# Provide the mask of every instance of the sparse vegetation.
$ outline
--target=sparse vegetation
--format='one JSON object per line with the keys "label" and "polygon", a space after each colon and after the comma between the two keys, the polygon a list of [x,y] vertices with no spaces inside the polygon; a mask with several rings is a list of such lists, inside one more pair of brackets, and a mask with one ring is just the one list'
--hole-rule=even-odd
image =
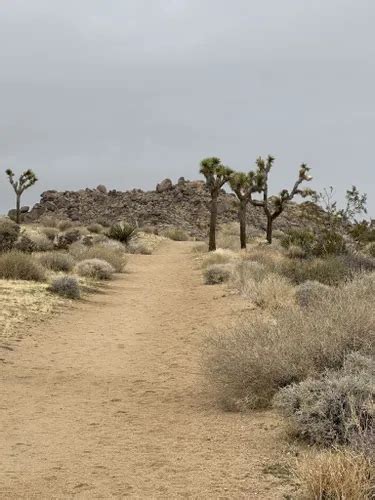
{"label": "sparse vegetation", "polygon": [[8,218],[2,217],[0,220],[0,252],[8,251],[12,249],[19,236],[20,232],[20,226]]}
{"label": "sparse vegetation", "polygon": [[70,252],[77,260],[82,261],[86,260],[97,259],[108,262],[116,272],[123,272],[126,264],[126,258],[124,248],[122,245],[113,245],[99,244],[87,247],[79,243],[75,243],[70,249]]}
{"label": "sparse vegetation", "polygon": [[204,280],[206,284],[210,285],[214,285],[224,283],[230,280],[233,269],[230,264],[213,264],[205,268],[204,273]]}
{"label": "sparse vegetation", "polygon": [[0,254],[0,279],[33,281],[40,282],[45,281],[46,275],[44,268],[30,255],[19,251],[14,250]]}
{"label": "sparse vegetation", "polygon": [[72,271],[75,264],[75,261],[72,256],[66,253],[60,252],[48,252],[38,255],[37,259],[44,268],[59,272],[68,272]]}
{"label": "sparse vegetation", "polygon": [[165,237],[175,241],[185,241],[189,240],[189,236],[188,235],[184,230],[177,228],[169,228],[164,231],[163,234]]}

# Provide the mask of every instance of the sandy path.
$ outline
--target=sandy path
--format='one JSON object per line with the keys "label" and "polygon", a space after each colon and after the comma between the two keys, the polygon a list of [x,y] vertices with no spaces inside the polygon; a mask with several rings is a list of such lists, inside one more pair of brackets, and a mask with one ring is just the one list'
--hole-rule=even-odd
{"label": "sandy path", "polygon": [[213,326],[228,323],[233,312],[246,306],[239,298],[223,296],[223,288],[204,286],[191,252],[191,244],[167,242],[152,256],[132,256],[128,274],[118,279],[102,294],[96,295],[36,329],[12,352],[7,353],[8,363],[1,366],[0,433],[0,499],[125,498],[282,498],[283,489],[275,478],[262,474],[262,468],[278,460],[281,451],[280,430],[275,418],[269,414],[245,415],[223,413],[210,402],[199,379],[199,350],[202,334]]}

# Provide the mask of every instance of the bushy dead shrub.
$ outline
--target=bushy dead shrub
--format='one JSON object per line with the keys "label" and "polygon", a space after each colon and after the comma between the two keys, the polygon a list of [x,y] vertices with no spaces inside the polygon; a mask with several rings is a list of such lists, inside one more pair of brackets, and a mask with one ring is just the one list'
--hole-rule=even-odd
{"label": "bushy dead shrub", "polygon": [[0,220],[0,252],[8,251],[12,249],[19,236],[20,232],[20,226],[8,218],[2,217]]}
{"label": "bushy dead shrub", "polygon": [[31,253],[36,250],[36,246],[34,243],[26,234],[22,234],[18,239],[13,246],[13,249],[16,250],[26,253]]}
{"label": "bushy dead shrub", "polygon": [[51,227],[41,227],[40,230],[40,232],[46,236],[49,240],[53,242],[56,236],[58,235],[59,231],[57,228]]}
{"label": "bushy dead shrub", "polygon": [[258,282],[264,279],[267,274],[267,270],[264,265],[260,264],[259,262],[246,260],[239,260],[234,267],[231,281],[233,286],[242,294],[246,296],[247,294],[247,287],[248,283],[253,281]]}
{"label": "bushy dead shrub", "polygon": [[15,251],[6,252],[0,255],[0,278],[10,280],[18,280],[35,281],[40,282],[45,281],[46,277],[45,271],[43,267],[33,259],[33,257],[29,254],[13,250]]}
{"label": "bushy dead shrub", "polygon": [[282,389],[275,398],[275,406],[289,421],[294,434],[312,444],[317,444],[327,446],[334,444],[350,444],[352,439],[367,433],[372,434],[375,430],[375,362],[373,358],[353,354],[348,356],[341,370],[329,372],[316,379],[310,378],[301,382]]}
{"label": "bushy dead shrub", "polygon": [[55,247],[62,250],[67,250],[71,244],[72,244],[80,240],[81,236],[81,233],[79,229],[70,229],[65,232],[61,233],[59,233],[56,237],[54,241]]}
{"label": "bushy dead shrub", "polygon": [[226,264],[235,262],[238,258],[237,254],[231,250],[225,249],[219,249],[206,255],[205,254],[202,264],[202,268],[206,268],[215,264]]}
{"label": "bushy dead shrub", "polygon": [[357,291],[352,287],[334,289],[326,300],[318,303],[312,308],[282,308],[274,310],[272,319],[263,318],[241,318],[238,323],[229,333],[220,335],[211,335],[207,340],[204,352],[204,361],[205,373],[212,383],[219,400],[227,407],[232,408],[250,407],[254,408],[267,406],[275,393],[281,388],[321,374],[327,369],[337,370],[341,368],[348,352],[357,351],[370,356],[375,355],[375,317],[374,296]]}
{"label": "bushy dead shrub", "polygon": [[45,215],[46,216],[41,217],[39,222],[42,226],[52,228],[57,228],[59,221],[60,220],[53,216],[49,216]]}
{"label": "bushy dead shrub", "polygon": [[102,280],[107,280],[111,279],[113,274],[115,271],[114,269],[107,261],[96,258],[91,259],[83,260],[76,265],[75,270],[79,275],[85,277],[93,279]]}
{"label": "bushy dead shrub", "polygon": [[366,250],[369,256],[375,259],[375,242],[371,242],[366,248]]}
{"label": "bushy dead shrub", "polygon": [[296,478],[301,487],[300,491],[301,497],[307,500],[311,499],[318,500],[368,500],[375,497],[375,474],[374,465],[363,455],[347,449],[335,449],[337,450],[322,451],[302,457],[298,462],[296,473]]}
{"label": "bushy dead shrub", "polygon": [[251,300],[256,305],[262,308],[273,310],[292,306],[294,301],[294,288],[288,280],[282,276],[272,273],[268,273],[263,279],[257,280],[251,280],[247,281],[243,288],[243,294]]}
{"label": "bushy dead shrub", "polygon": [[58,277],[53,280],[49,288],[51,292],[66,298],[73,299],[78,299],[81,297],[81,293],[79,284],[78,280],[74,277],[70,276],[61,276],[63,277]]}
{"label": "bushy dead shrub", "polygon": [[303,259],[307,258],[307,254],[305,250],[301,247],[295,245],[291,245],[286,251],[286,256],[291,259]]}
{"label": "bushy dead shrub", "polygon": [[55,251],[56,252],[48,252],[38,255],[37,258],[41,265],[48,269],[58,272],[60,271],[65,272],[70,272],[74,268],[75,262],[72,256],[66,253],[59,252]]}
{"label": "bushy dead shrub", "polygon": [[302,307],[312,307],[318,303],[325,300],[328,297],[332,290],[328,285],[325,285],[317,281],[307,281],[295,287],[295,294],[297,303]]}
{"label": "bushy dead shrub", "polygon": [[73,228],[74,226],[74,222],[68,219],[65,219],[63,220],[58,221],[57,225],[57,229],[58,227],[59,231],[64,232],[69,230]]}
{"label": "bushy dead shrub", "polygon": [[116,272],[123,272],[126,265],[126,257],[124,247],[121,245],[112,245],[102,244],[94,245],[90,247],[86,247],[80,244],[75,244],[70,248],[70,252],[77,260],[98,259],[103,260],[109,263],[113,267]]}
{"label": "bushy dead shrub", "polygon": [[126,249],[130,254],[134,254],[151,255],[153,250],[152,246],[146,241],[144,241],[137,239],[133,239],[135,240],[131,240]]}
{"label": "bushy dead shrub", "polygon": [[375,271],[375,259],[362,253],[356,252],[358,253],[348,253],[340,257],[339,259],[347,268],[351,273],[353,277],[355,273],[366,272],[370,272]]}
{"label": "bushy dead shrub", "polygon": [[209,266],[204,269],[204,280],[205,284],[212,285],[221,284],[228,281],[231,277],[233,269],[232,265],[228,264],[214,264]]}
{"label": "bushy dead shrub", "polygon": [[169,228],[164,231],[163,232],[163,236],[164,236],[169,239],[176,241],[188,241],[189,239],[189,235],[183,230],[179,228]]}
{"label": "bushy dead shrub", "polygon": [[34,247],[34,251],[38,252],[42,252],[49,251],[53,249],[53,242],[44,234],[40,232],[36,231],[28,231],[27,230],[26,235],[32,242]]}

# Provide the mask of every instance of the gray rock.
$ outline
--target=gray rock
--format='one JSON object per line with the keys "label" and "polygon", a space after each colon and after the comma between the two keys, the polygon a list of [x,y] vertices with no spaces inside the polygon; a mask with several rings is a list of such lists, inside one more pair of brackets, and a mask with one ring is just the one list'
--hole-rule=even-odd
{"label": "gray rock", "polygon": [[96,190],[100,192],[100,193],[107,194],[107,190],[106,186],[105,186],[101,184],[97,186]]}
{"label": "gray rock", "polygon": [[171,190],[173,188],[173,184],[171,180],[172,179],[166,178],[168,179],[164,179],[161,183],[157,184],[156,189],[157,192],[160,193]]}
{"label": "gray rock", "polygon": [[28,213],[30,209],[30,207],[28,206],[22,206],[20,210],[22,214]]}

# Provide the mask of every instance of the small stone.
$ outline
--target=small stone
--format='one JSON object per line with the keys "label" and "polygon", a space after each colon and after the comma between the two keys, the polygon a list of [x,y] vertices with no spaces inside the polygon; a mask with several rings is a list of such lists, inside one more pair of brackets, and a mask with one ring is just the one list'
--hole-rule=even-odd
{"label": "small stone", "polygon": [[168,179],[164,179],[161,183],[157,184],[156,191],[159,193],[161,193],[172,189],[173,188],[173,184],[171,180],[172,179],[166,178]]}

